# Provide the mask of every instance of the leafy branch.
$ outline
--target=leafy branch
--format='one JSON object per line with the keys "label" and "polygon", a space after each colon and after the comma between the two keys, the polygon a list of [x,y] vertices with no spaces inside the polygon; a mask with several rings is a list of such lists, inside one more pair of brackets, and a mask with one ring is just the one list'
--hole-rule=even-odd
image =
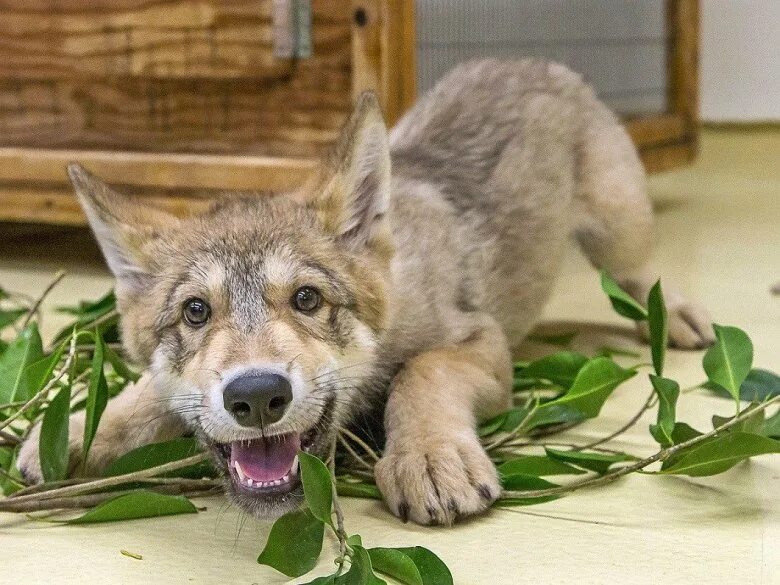
{"label": "leafy branch", "polygon": [[[574,334],[557,335],[541,341],[565,345],[565,349],[533,361],[515,363],[513,407],[479,426],[480,440],[499,470],[504,490],[496,507],[540,504],[580,490],[606,485],[632,473],[710,475],[721,473],[752,456],[780,452],[780,411],[766,414],[780,403],[780,376],[752,366],[753,350],[749,337],[736,327],[714,325],[717,343],[705,353],[702,365],[708,381],[682,392],[678,383],[664,376],[668,326],[660,282],[653,287],[645,305],[636,302],[605,273],[601,285],[617,312],[628,319],[646,322],[651,338],[651,364],[622,365],[615,360],[638,355],[609,347],[591,357],[570,349]],[[90,508],[83,515],[63,521],[74,523],[102,522],[198,511],[187,498],[218,493],[223,483],[194,439],[184,438],[138,447],[113,463],[100,478],[70,478],[68,419],[75,410],[85,410],[84,448],[80,456],[82,473],[107,400],[139,377],[118,354],[118,316],[112,292],[93,302],[60,309],[74,318],[44,350],[37,323],[42,301],[63,277],[59,273],[37,300],[0,290],[0,335],[13,330],[14,337],[0,340],[0,487],[7,496],[0,500],[0,511],[29,512]],[[449,570],[435,554],[422,547],[364,548],[361,537],[348,534],[340,497],[382,498],[373,478],[373,467],[383,454],[351,429],[340,429],[326,463],[306,453],[299,453],[306,508],[283,516],[274,524],[258,560],[289,576],[303,576],[317,565],[327,533],[334,539],[336,572],[314,580],[311,584],[382,583],[377,573],[407,584],[453,583]],[[644,371],[652,391],[639,410],[615,431],[586,443],[566,442],[558,434],[597,416],[615,389]],[[677,400],[695,388],[733,399],[737,407],[733,418],[713,418],[713,430],[703,433],[676,419]],[[21,443],[37,421],[43,421],[39,449],[45,483],[27,487],[15,464]],[[660,450],[643,458],[608,447],[608,443],[634,427],[657,405],[656,420],[648,429]],[[558,476],[574,478],[560,485],[549,480]],[[659,470],[647,471],[651,465],[661,463]]]}

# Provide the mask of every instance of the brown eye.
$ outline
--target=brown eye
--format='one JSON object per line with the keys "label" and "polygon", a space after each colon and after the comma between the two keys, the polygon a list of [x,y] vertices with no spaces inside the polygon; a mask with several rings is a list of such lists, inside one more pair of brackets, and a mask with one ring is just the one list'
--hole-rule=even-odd
{"label": "brown eye", "polygon": [[296,291],[292,299],[292,303],[296,309],[302,312],[311,312],[315,310],[320,306],[321,300],[321,294],[314,288],[306,286],[301,288]]}
{"label": "brown eye", "polygon": [[207,302],[199,298],[190,298],[184,303],[183,310],[184,319],[189,326],[196,327],[202,327],[208,320],[211,313],[211,309]]}

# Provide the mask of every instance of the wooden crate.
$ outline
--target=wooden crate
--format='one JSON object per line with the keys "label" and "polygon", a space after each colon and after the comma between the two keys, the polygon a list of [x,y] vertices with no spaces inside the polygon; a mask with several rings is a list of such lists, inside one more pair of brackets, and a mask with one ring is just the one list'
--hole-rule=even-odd
{"label": "wooden crate", "polygon": [[[321,151],[333,140],[357,93],[370,87],[378,92],[390,124],[415,100],[414,0],[291,0],[311,4],[311,57],[282,59],[274,52],[275,16],[280,0],[57,0],[11,0],[0,5],[0,220],[83,225],[84,220],[64,174],[67,161],[78,161],[111,182],[180,213],[206,204],[210,197],[225,189],[276,191],[293,188],[308,175]],[[669,54],[670,106],[667,114],[626,121],[650,171],[690,161],[695,151],[697,0],[668,0],[668,18],[671,32]]]}

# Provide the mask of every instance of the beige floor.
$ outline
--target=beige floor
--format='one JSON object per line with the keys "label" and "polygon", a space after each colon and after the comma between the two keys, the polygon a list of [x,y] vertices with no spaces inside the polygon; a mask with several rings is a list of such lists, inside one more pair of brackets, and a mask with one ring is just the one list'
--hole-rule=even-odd
{"label": "beige floor", "polygon": [[[705,479],[633,477],[606,488],[534,507],[498,512],[452,528],[425,528],[399,524],[375,501],[352,500],[345,501],[348,530],[361,534],[368,546],[421,544],[437,552],[451,567],[457,584],[571,583],[584,584],[641,583],[780,584],[780,459],[763,457],[739,466],[723,476]],[[659,211],[657,258],[665,277],[707,304],[717,322],[739,325],[754,338],[756,365],[780,371],[780,296],[771,296],[770,287],[780,279],[780,131],[705,131],[702,156],[694,167],[654,177],[650,186]],[[285,579],[254,562],[269,527],[241,517],[218,497],[207,501],[208,511],[192,516],[76,528],[53,527],[0,514],[0,582],[69,583],[284,583]],[[26,230],[6,230],[0,233],[0,285],[32,294],[41,289],[56,269],[64,266],[70,274],[51,298],[47,307],[101,294],[111,284],[88,237],[68,230],[42,235]],[[576,344],[583,351],[607,344],[634,345],[631,329],[609,309],[593,273],[578,254],[572,253],[545,317],[582,330]],[[618,391],[596,423],[577,429],[570,437],[579,440],[605,434],[638,409],[650,388],[637,378]],[[679,417],[698,427],[708,427],[711,412],[729,413],[729,402],[690,393],[682,398]],[[684,386],[702,381],[701,353],[671,352],[667,372]],[[650,452],[653,444],[646,430],[650,417],[615,444],[633,452]],[[328,571],[333,545],[328,544],[318,572]],[[120,555],[120,548],[144,555],[140,562]],[[520,350],[527,355],[551,350],[530,345]],[[58,318],[47,316],[44,330],[53,331]]]}

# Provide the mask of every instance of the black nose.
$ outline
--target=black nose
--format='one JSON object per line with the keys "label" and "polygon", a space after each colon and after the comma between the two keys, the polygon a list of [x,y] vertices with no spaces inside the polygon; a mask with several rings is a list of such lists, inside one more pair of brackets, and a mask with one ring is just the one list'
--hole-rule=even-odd
{"label": "black nose", "polygon": [[251,373],[239,377],[229,383],[223,391],[223,400],[226,410],[231,413],[240,425],[250,427],[257,427],[274,423],[281,419],[292,399],[292,389],[289,380],[281,375],[270,373]]}

